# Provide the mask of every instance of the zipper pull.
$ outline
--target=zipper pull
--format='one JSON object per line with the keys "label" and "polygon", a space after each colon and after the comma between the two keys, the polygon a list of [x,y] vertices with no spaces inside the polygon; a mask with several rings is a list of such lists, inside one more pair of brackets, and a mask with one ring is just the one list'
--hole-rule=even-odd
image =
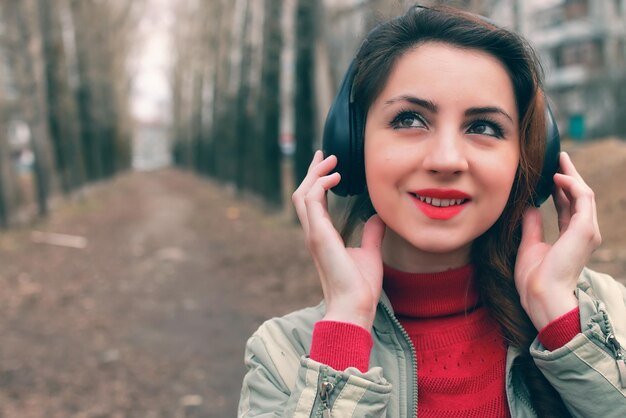
{"label": "zipper pull", "polygon": [[323,383],[322,381],[319,395],[322,402],[323,407],[322,414],[323,418],[331,418],[331,412],[329,404],[329,398],[330,394],[334,388],[334,386],[331,382],[325,381]]}
{"label": "zipper pull", "polygon": [[623,354],[621,350],[621,346],[615,335],[611,333],[606,337],[606,343],[612,348],[616,358],[620,377],[620,381],[622,388],[626,388],[626,359]]}

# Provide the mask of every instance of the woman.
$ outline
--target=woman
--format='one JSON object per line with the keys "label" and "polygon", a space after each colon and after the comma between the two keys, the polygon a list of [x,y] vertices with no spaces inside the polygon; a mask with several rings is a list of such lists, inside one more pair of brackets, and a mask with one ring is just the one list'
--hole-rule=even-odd
{"label": "woman", "polygon": [[316,152],[308,174],[292,197],[323,287],[324,304],[266,322],[249,340],[246,355],[247,368],[239,410],[239,416],[332,417],[512,417],[626,416],[626,362],[619,341],[626,341],[626,290],[610,278],[583,268],[600,241],[593,195],[566,154],[561,154],[553,195],[559,218],[560,236],[552,246],[543,242],[541,213],[530,204],[544,158],[546,124],[539,68],[531,49],[519,37],[470,14],[446,8],[415,8],[371,32],[357,54],[349,89],[365,120],[362,134],[366,190],[356,198],[347,215],[344,238],[348,241],[356,226],[364,221],[360,247],[347,249],[327,214],[325,193],[341,183],[337,157]]}

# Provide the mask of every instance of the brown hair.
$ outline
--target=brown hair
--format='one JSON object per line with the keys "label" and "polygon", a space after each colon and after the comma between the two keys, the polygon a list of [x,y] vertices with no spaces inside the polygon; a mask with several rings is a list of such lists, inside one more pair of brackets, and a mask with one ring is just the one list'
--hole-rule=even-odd
{"label": "brown hair", "polygon": [[[475,267],[481,299],[494,318],[498,321],[505,337],[510,345],[520,348],[523,354],[519,359],[535,410],[541,417],[565,417],[570,416],[558,394],[536,367],[529,353],[529,346],[538,333],[521,305],[514,281],[514,266],[521,235],[521,219],[532,198],[532,191],[539,179],[545,146],[545,107],[541,84],[541,68],[533,50],[523,38],[508,30],[496,26],[478,16],[447,7],[428,8],[414,7],[403,15],[376,27],[363,43],[356,57],[356,71],[353,86],[355,101],[365,113],[384,87],[393,66],[402,54],[426,42],[443,42],[460,48],[484,51],[499,59],[506,69],[512,81],[519,116],[520,138],[520,160],[512,190],[507,205],[496,223],[472,244],[471,260]],[[341,234],[347,242],[358,227],[375,212],[367,191],[353,199],[348,208]]]}

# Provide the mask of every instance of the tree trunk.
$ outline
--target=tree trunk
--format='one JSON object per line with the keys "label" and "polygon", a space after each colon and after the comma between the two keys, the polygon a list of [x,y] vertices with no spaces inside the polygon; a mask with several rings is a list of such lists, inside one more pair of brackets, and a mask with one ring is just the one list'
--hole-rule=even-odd
{"label": "tree trunk", "polygon": [[252,40],[250,39],[252,32],[250,25],[252,14],[252,8],[248,0],[244,5],[244,11],[243,28],[241,48],[242,57],[239,74],[240,78],[239,85],[239,89],[237,93],[237,107],[240,117],[237,125],[236,136],[237,143],[236,150],[237,165],[235,183],[238,191],[241,192],[246,189],[246,172],[251,171],[252,167],[247,166],[248,155],[250,151],[248,144],[253,131],[249,122],[253,120],[252,104],[250,100],[250,81],[249,76],[251,63],[252,47]]}
{"label": "tree trunk", "polygon": [[215,53],[217,57],[213,85],[214,90],[212,141],[215,154],[215,163],[217,178],[225,182],[234,182],[234,174],[233,169],[235,133],[233,126],[236,122],[237,115],[233,114],[233,99],[229,94],[229,88],[230,81],[229,66],[231,55],[231,42],[232,18],[234,10],[234,3],[222,0],[219,4],[219,11],[220,21],[216,35],[216,46]]}
{"label": "tree trunk", "polygon": [[[11,166],[12,162],[10,158],[10,154],[8,148],[8,141],[6,137],[7,130],[5,126],[5,115],[4,108],[5,104],[3,95],[4,91],[0,88],[0,226],[3,230],[7,228],[10,216],[10,202],[8,190],[10,188],[12,179]],[[2,69],[0,69],[0,80],[4,80]]]}
{"label": "tree trunk", "polygon": [[280,22],[282,1],[278,0],[264,0],[265,11],[263,45],[263,63],[261,79],[263,119],[263,162],[260,172],[262,178],[261,193],[269,204],[276,207],[281,207],[282,201],[281,162],[281,153],[278,141],[280,133],[280,97],[278,93],[280,89],[280,58],[282,43],[282,36]]}
{"label": "tree trunk", "polygon": [[7,30],[9,36],[13,42],[11,50],[7,53],[13,72],[15,81],[19,92],[20,112],[30,129],[32,150],[34,157],[35,194],[39,216],[45,216],[48,211],[48,199],[54,183],[54,169],[53,160],[49,138],[49,129],[47,121],[47,110],[44,97],[46,88],[43,73],[43,67],[40,35],[37,31],[37,27],[33,20],[37,12],[31,0],[23,0],[18,2],[7,2],[5,6]]}
{"label": "tree trunk", "polygon": [[246,110],[247,114],[251,115],[247,122],[245,142],[246,152],[244,158],[243,182],[247,190],[260,194],[262,177],[260,173],[263,167],[263,143],[261,139],[263,128],[263,114],[264,104],[262,100],[262,87],[261,76],[264,59],[264,53],[263,46],[265,42],[263,35],[264,5],[262,1],[250,1],[249,5],[250,11],[250,23],[247,29],[249,33],[248,38],[250,43],[249,52],[249,69],[247,73],[242,75],[246,78],[248,87],[248,96]]}
{"label": "tree trunk", "polygon": [[96,106],[93,88],[93,83],[88,52],[90,47],[95,47],[92,34],[94,28],[87,23],[88,17],[93,10],[88,10],[91,3],[91,0],[70,0],[70,7],[74,30],[74,38],[76,49],[76,60],[78,84],[76,93],[81,131],[82,148],[87,178],[93,181],[102,178],[103,172],[101,151],[100,131],[97,119],[94,114]]}
{"label": "tree trunk", "polygon": [[58,0],[38,0],[40,23],[43,42],[43,52],[45,59],[45,73],[47,85],[48,119],[51,140],[54,145],[56,167],[59,173],[62,190],[67,193],[84,183],[83,170],[76,119],[76,106],[68,82],[69,78],[59,12],[60,6]]}
{"label": "tree trunk", "polygon": [[316,130],[317,112],[315,96],[315,57],[317,2],[298,1],[296,15],[296,55],[295,78],[295,134],[296,146],[294,158],[294,167],[295,185],[300,184],[306,175],[312,158],[314,143],[317,134]]}
{"label": "tree trunk", "polygon": [[190,126],[190,138],[193,151],[192,157],[193,168],[198,172],[202,172],[202,154],[201,154],[203,139],[203,131],[202,108],[203,107],[202,94],[204,86],[204,73],[202,70],[202,63],[198,63],[193,70],[192,89],[191,115]]}

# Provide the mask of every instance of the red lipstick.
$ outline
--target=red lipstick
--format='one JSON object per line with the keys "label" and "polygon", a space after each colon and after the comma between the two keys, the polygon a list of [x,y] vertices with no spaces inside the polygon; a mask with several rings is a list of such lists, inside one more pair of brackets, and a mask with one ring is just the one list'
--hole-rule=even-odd
{"label": "red lipstick", "polygon": [[471,200],[471,196],[461,191],[453,189],[421,189],[410,193],[416,206],[428,217],[435,220],[448,220],[459,214],[466,206],[467,202]]}

